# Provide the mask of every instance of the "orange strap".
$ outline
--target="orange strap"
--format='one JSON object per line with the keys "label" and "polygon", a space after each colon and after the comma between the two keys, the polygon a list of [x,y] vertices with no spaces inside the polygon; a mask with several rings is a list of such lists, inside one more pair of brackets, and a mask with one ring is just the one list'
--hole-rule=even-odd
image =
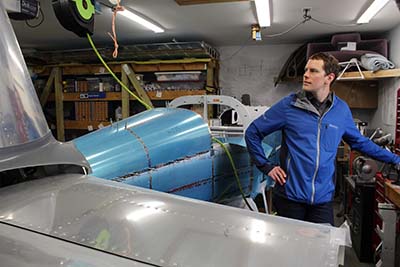
{"label": "orange strap", "polygon": [[113,58],[117,58],[118,54],[118,47],[119,47],[116,34],[115,25],[117,12],[122,11],[124,11],[124,7],[120,5],[120,0],[117,0],[117,5],[113,8],[112,25],[112,35],[109,31],[108,33],[114,42],[114,47]]}

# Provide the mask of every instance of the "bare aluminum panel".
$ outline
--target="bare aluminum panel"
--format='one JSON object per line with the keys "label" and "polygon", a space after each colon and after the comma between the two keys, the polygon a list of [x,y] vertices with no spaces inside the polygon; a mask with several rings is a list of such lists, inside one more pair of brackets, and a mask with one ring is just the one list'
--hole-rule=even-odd
{"label": "bare aluminum panel", "polygon": [[30,231],[20,229],[16,227],[0,223],[0,262],[2,267],[42,267],[46,266],[61,267],[127,267],[139,267],[152,266],[144,263],[132,261],[132,260],[94,250],[93,249],[60,240]]}
{"label": "bare aluminum panel", "polygon": [[255,213],[248,211],[166,194],[91,177],[81,176],[71,174],[32,181],[0,189],[0,220],[15,225],[50,235],[71,242],[102,250],[107,252],[159,266],[238,266],[242,267],[249,266],[337,266],[339,246],[343,243],[341,230],[333,227],[315,224]]}

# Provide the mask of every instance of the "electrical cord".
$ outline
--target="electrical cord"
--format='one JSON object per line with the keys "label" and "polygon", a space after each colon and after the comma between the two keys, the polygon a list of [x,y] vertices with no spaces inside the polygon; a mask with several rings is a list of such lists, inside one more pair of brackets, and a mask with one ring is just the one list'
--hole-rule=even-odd
{"label": "electrical cord", "polygon": [[290,32],[295,29],[302,24],[303,24],[311,19],[312,18],[306,18],[304,19],[298,23],[286,30],[282,32],[274,34],[268,35],[264,35],[265,37],[269,37],[271,38],[281,36],[286,34]]}
{"label": "electrical cord", "polygon": [[241,51],[245,46],[246,48],[246,46],[251,39],[252,39],[250,35],[249,38],[234,52],[229,56],[227,58],[221,59],[220,60],[220,64],[223,65],[223,62],[228,61]]}
{"label": "electrical cord", "polygon": [[[218,199],[214,202],[218,202],[222,200],[223,198],[223,197],[228,190],[232,187],[235,182],[234,182],[230,184],[229,184],[220,195]],[[275,156],[280,150],[281,146],[280,145],[276,147],[275,147],[273,151],[268,155],[268,158],[271,158]]]}
{"label": "electrical cord", "polygon": [[314,18],[309,14],[310,10],[308,9],[304,9],[303,12],[304,12],[303,16],[303,20],[294,25],[288,29],[282,32],[274,34],[269,35],[265,35],[263,36],[271,38],[276,37],[278,37],[286,34],[290,32],[295,29],[302,24],[303,24],[310,20],[320,24],[332,26],[343,27],[352,27],[361,25],[359,24],[339,24],[321,21],[321,20]]}
{"label": "electrical cord", "polygon": [[352,23],[354,24],[339,24],[326,22],[316,19],[312,17],[311,16],[311,20],[320,24],[328,25],[330,26],[345,27],[349,27],[360,26],[360,24]]}
{"label": "electrical cord", "polygon": [[45,17],[44,18],[44,14],[42,10],[41,6],[39,6],[39,10],[40,18],[39,17],[36,19],[39,19],[39,22],[37,24],[33,25],[28,23],[28,20],[25,20],[25,24],[29,27],[32,28],[36,28],[40,26],[44,21]]}
{"label": "electrical cord", "polygon": [[104,60],[98,51],[89,33],[87,33],[87,37],[89,41],[89,42],[93,49],[95,53],[104,66],[112,76],[121,86],[124,90],[125,90],[137,100],[148,110],[152,109],[152,107],[146,103],[140,98],[133,93],[115,74],[110,68]]}
{"label": "electrical cord", "polygon": [[[286,30],[275,34],[263,35],[263,37],[272,38],[282,36],[294,30],[300,26],[300,25],[304,24],[308,21],[313,21],[320,24],[332,26],[343,27],[350,27],[359,26],[359,24],[339,24],[327,22],[322,21],[318,19],[312,17],[309,13],[310,10],[304,10],[303,19],[303,20],[297,23]],[[228,57],[220,60],[221,65],[223,65],[223,62],[227,61],[231,59],[241,51],[247,44],[250,39],[251,41],[251,37],[245,41],[237,50]]]}
{"label": "electrical cord", "polygon": [[248,208],[252,211],[254,211],[248,202],[243,191],[237,171],[231,154],[224,144],[219,140],[218,139],[213,137],[212,140],[217,143],[221,145],[222,149],[223,148],[227,155],[231,164],[232,169],[233,169],[237,184],[242,197],[246,204]]}

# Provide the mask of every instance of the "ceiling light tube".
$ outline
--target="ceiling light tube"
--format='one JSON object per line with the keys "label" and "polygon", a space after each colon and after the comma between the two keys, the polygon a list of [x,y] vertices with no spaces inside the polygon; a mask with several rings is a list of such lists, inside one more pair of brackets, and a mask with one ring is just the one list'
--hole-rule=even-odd
{"label": "ceiling light tube", "polygon": [[164,32],[164,29],[145,19],[134,13],[130,11],[125,8],[125,10],[118,13],[125,17],[130,19],[153,31],[156,33],[160,33]]}
{"label": "ceiling light tube", "polygon": [[271,20],[270,11],[269,0],[255,0],[255,3],[258,20],[258,25],[259,23],[260,27],[267,27],[271,26]]}
{"label": "ceiling light tube", "polygon": [[389,1],[390,0],[374,0],[374,1],[365,12],[361,15],[357,21],[358,24],[361,24],[368,23]]}

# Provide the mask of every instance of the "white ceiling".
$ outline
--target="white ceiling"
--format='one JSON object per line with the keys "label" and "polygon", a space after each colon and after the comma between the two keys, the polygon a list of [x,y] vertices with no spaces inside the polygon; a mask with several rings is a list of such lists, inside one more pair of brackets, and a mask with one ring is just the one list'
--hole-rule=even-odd
{"label": "white ceiling", "polygon": [[[139,12],[152,19],[167,30],[163,33],[156,34],[132,22],[121,16],[117,17],[117,31],[119,43],[128,45],[142,43],[169,42],[173,40],[180,41],[205,41],[214,46],[253,44],[250,38],[250,30],[251,24],[257,23],[254,2],[250,1],[180,6],[173,0],[122,0],[121,4]],[[270,0],[272,4],[272,26],[263,30],[262,35],[279,33],[286,30],[302,20],[302,8],[311,7],[311,15],[315,18],[325,22],[337,24],[350,24],[355,23],[356,19],[368,6],[373,0]],[[23,21],[12,21],[18,40],[23,48],[56,49],[79,48],[85,48],[89,47],[87,40],[79,37],[61,27],[55,16],[49,0],[40,0],[45,18],[43,24],[34,29],[29,28]],[[276,38],[265,38],[256,44],[285,43],[301,43],[309,40],[327,36],[333,33],[355,31],[363,33],[380,33],[385,32],[400,24],[400,12],[396,5],[395,0],[391,0],[369,24],[350,27],[341,27],[319,24],[310,20],[284,36]],[[96,16],[94,40],[98,46],[113,46],[112,40],[107,34],[111,27],[111,11],[103,6],[103,13]],[[31,21],[32,25],[37,21]]]}

